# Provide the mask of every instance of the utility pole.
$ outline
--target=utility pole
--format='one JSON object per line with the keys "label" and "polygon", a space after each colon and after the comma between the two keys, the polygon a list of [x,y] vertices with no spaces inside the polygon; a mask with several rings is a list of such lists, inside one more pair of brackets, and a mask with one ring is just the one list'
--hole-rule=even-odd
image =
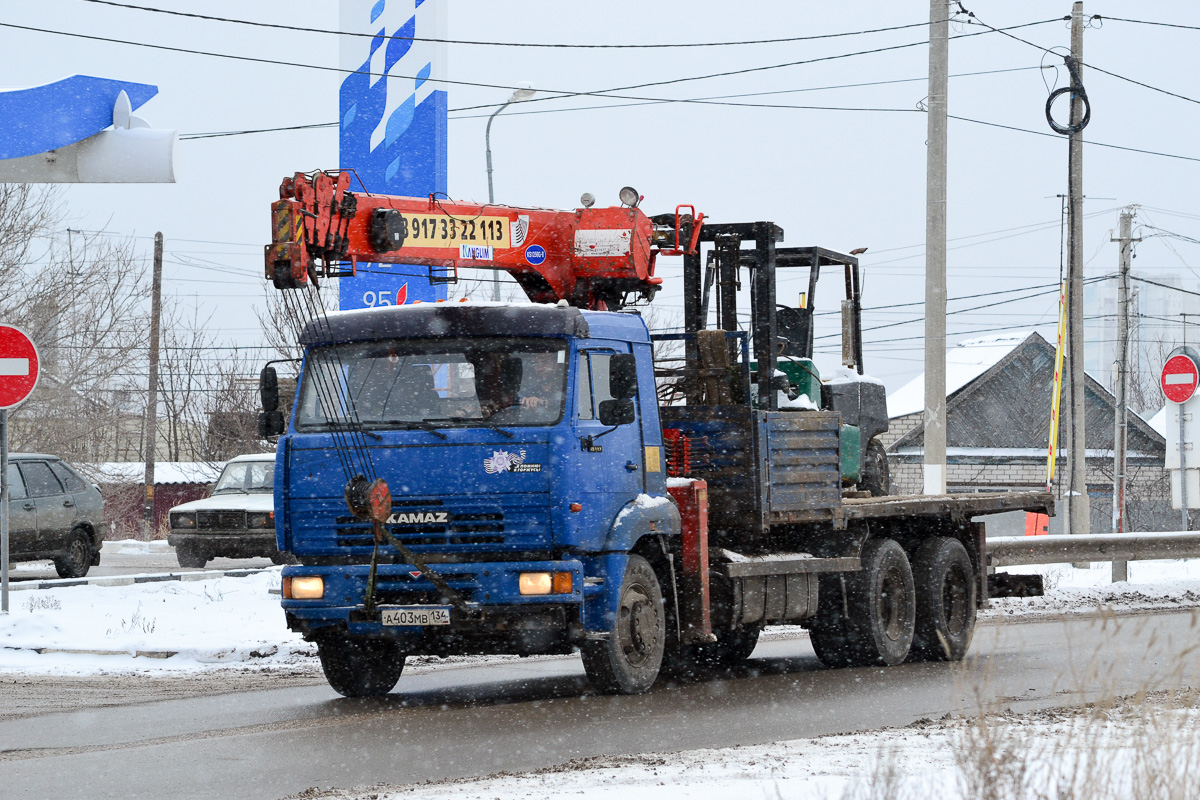
{"label": "utility pole", "polygon": [[[1087,490],[1087,464],[1086,460],[1083,283],[1083,218],[1082,213],[1083,191],[1083,140],[1084,102],[1079,93],[1072,91],[1071,96],[1070,121],[1068,195],[1068,302],[1067,347],[1069,402],[1064,404],[1068,418],[1067,430],[1070,437],[1070,468],[1066,526],[1068,534],[1088,535],[1090,527],[1090,506]],[[1077,71],[1072,82],[1082,86],[1083,44],[1084,19],[1082,2],[1074,2],[1071,17],[1071,52]]]}
{"label": "utility pole", "polygon": [[946,472],[946,234],[948,63],[949,0],[930,0],[930,22],[927,140],[926,237],[924,392],[925,405],[923,438],[925,494],[946,494]]}
{"label": "utility pole", "polygon": [[[1135,240],[1132,236],[1132,223],[1137,207],[1128,205],[1121,213],[1119,220],[1119,235],[1116,240],[1119,244],[1119,268],[1116,359],[1118,370],[1115,388],[1114,455],[1112,515],[1112,533],[1125,533],[1125,506],[1127,458],[1128,392],[1130,370],[1129,325],[1130,275],[1132,245]],[[1112,582],[1128,581],[1128,567],[1126,561],[1113,561],[1112,566]]]}
{"label": "utility pole", "polygon": [[163,239],[162,233],[155,233],[152,290],[151,323],[149,353],[149,376],[148,399],[145,428],[145,449],[144,498],[141,531],[142,538],[147,541],[153,537],[154,509],[154,484],[157,408],[157,394],[160,328]]}

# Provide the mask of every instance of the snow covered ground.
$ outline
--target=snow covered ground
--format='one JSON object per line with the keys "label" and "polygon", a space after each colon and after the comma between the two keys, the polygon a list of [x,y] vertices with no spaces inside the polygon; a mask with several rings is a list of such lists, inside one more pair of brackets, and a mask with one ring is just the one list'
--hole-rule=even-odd
{"label": "snow covered ground", "polygon": [[[11,592],[9,616],[0,616],[0,677],[11,679],[127,674],[197,676],[223,671],[320,675],[314,648],[286,629],[278,603],[279,569],[241,577],[219,577],[205,580],[149,582],[123,586],[76,586]],[[870,797],[880,780],[886,781],[889,763],[899,770],[895,791],[918,796],[954,796],[963,775],[954,758],[970,726],[958,721],[941,721],[908,728],[753,747],[624,758],[592,759],[533,774],[327,795],[350,798],[510,798],[550,794],[588,799],[668,796],[700,799],[738,797],[835,798],[843,796]],[[1200,608],[1200,561],[1131,562],[1129,583],[1111,584],[1109,563],[1079,570],[1066,565],[1011,568],[1015,572],[1040,572],[1045,575],[1047,597],[994,600],[980,619],[1095,613],[1101,606],[1118,613],[1169,608]],[[1045,713],[1011,721],[1022,737],[1042,737],[1061,746],[1064,726],[1077,724],[1068,713],[1062,720]],[[1118,741],[1134,722],[1118,715],[1106,721]],[[805,635],[796,628],[769,630],[770,637]],[[105,544],[132,553],[145,544],[116,542]],[[1135,756],[1114,745],[1124,759]],[[418,663],[415,670],[434,667]]]}

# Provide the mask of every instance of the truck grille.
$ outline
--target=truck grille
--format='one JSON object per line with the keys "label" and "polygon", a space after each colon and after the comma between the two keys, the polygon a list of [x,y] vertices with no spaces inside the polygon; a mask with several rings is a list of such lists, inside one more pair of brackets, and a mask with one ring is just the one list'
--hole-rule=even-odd
{"label": "truck grille", "polygon": [[[440,500],[405,500],[393,502],[393,520],[387,524],[388,531],[406,546],[436,547],[450,545],[506,545],[514,537],[522,540],[534,532],[543,535],[548,532],[545,517],[548,511],[542,504],[540,513],[532,514],[530,508],[505,509],[498,505],[474,503],[460,505]],[[370,523],[351,516],[340,516],[336,519],[337,545],[343,547],[368,547],[374,545]]]}
{"label": "truck grille", "polygon": [[238,529],[246,527],[245,511],[235,511],[222,510],[218,511],[197,511],[197,528],[202,529]]}

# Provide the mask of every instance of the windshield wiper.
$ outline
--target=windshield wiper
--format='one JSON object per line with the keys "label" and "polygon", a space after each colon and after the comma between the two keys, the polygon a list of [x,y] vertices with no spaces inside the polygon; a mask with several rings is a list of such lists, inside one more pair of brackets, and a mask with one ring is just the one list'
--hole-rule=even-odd
{"label": "windshield wiper", "polygon": [[[481,422],[483,421],[476,418],[468,419],[444,418],[427,418],[422,421],[427,423],[434,422],[455,422],[459,423],[466,422]],[[507,430],[484,422],[482,426],[501,434],[510,439],[514,438],[514,434]]]}
{"label": "windshield wiper", "polygon": [[447,435],[442,432],[427,420],[388,420],[383,424],[396,425],[411,429],[416,428],[426,431],[434,435],[443,440],[448,439]]}

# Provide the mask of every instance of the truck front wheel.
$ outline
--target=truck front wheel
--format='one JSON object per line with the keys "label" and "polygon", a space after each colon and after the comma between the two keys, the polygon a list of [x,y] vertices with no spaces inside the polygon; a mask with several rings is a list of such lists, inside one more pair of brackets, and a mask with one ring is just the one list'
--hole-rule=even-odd
{"label": "truck front wheel", "polygon": [[970,645],[976,620],[976,581],[970,559],[963,545],[956,539],[937,537],[924,542],[913,556],[912,567],[916,589],[916,623],[910,661],[959,661],[964,657]]}
{"label": "truck front wheel", "polygon": [[616,694],[635,694],[647,691],[654,683],[659,673],[663,658],[666,633],[664,602],[659,581],[650,564],[640,556],[630,555],[620,592],[616,617],[606,640],[585,642],[581,650],[585,671],[592,684],[601,692]]}
{"label": "truck front wheel", "polygon": [[406,656],[397,643],[389,640],[360,638],[341,635],[328,635],[317,639],[318,653],[323,670],[329,684],[338,693],[347,697],[374,697],[386,695],[396,684],[404,667]]}

